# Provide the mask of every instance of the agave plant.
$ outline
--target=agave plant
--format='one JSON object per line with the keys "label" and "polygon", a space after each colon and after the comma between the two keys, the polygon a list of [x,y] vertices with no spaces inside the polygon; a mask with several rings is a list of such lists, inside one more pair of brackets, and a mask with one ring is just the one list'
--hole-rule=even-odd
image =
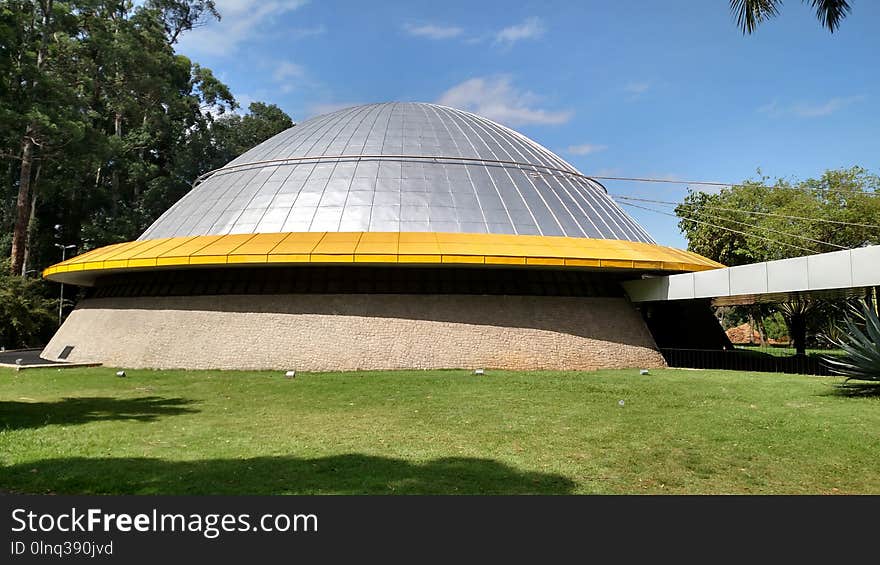
{"label": "agave plant", "polygon": [[[858,307],[853,307],[852,313],[844,317],[844,325],[837,327],[837,337],[828,338],[836,346],[845,351],[845,355],[834,357],[827,356],[823,360],[833,372],[847,377],[847,381],[851,379],[873,381],[880,381],[880,319],[874,307],[863,300]],[[859,326],[864,325],[864,331]],[[854,321],[855,317],[859,323]]]}

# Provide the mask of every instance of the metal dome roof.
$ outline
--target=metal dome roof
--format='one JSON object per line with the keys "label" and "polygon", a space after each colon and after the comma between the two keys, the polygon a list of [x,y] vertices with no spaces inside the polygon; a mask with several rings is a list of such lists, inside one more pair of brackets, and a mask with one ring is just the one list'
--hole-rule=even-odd
{"label": "metal dome roof", "polygon": [[511,129],[471,113],[434,104],[397,102],[357,106],[312,118],[265,141],[202,180],[143,233],[140,240],[183,236],[291,232],[446,232],[560,236],[654,242],[648,233],[610,199],[603,187],[542,146]]}

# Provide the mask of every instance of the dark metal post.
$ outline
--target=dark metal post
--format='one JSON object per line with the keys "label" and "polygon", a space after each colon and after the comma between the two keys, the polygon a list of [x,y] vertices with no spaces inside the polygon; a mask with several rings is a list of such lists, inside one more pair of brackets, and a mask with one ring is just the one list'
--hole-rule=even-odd
{"label": "dark metal post", "polygon": [[797,356],[806,356],[806,320],[804,315],[801,311],[792,313],[790,322],[792,335],[791,338],[796,351]]}
{"label": "dark metal post", "polygon": [[[60,294],[58,314],[58,322],[59,328],[62,323],[63,314],[64,296],[64,285],[63,281],[60,285]],[[66,249],[73,249],[77,246],[73,244],[66,245],[58,243],[54,245],[62,250],[62,263],[66,258]]]}

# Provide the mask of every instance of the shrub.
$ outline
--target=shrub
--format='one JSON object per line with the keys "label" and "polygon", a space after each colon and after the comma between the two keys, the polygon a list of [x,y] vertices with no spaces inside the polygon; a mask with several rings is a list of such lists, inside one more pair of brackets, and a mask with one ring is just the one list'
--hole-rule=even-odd
{"label": "shrub", "polygon": [[880,381],[880,319],[874,307],[863,300],[858,306],[853,306],[850,313],[845,316],[843,325],[836,328],[835,336],[828,339],[846,353],[837,357],[825,357],[823,360],[833,372],[847,377],[847,381],[851,379],[873,381]]}
{"label": "shrub", "polygon": [[39,279],[29,279],[9,274],[8,266],[0,262],[0,345],[8,349],[40,345],[51,335],[57,321],[57,299],[47,299],[47,284]]}

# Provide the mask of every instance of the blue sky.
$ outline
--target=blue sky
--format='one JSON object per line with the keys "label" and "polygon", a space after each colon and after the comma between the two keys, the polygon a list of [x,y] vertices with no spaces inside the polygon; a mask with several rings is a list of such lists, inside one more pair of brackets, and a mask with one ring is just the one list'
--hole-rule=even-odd
{"label": "blue sky", "polygon": [[[853,1],[853,13],[833,35],[820,28],[808,6],[794,0],[787,1],[780,17],[761,26],[753,36],[742,36],[729,13],[727,0],[638,1],[430,2],[329,2],[293,0],[216,0],[223,19],[192,31],[182,39],[178,50],[211,69],[228,84],[243,106],[254,100],[277,104],[298,121],[337,108],[362,103],[395,100],[439,102],[477,112],[515,128],[561,155],[586,174],[732,182],[754,177],[757,168],[768,176],[801,179],[819,175],[824,169],[859,165],[880,173],[880,78],[878,74],[880,2]],[[660,243],[681,247],[686,245],[672,218],[645,211],[628,209]],[[688,186],[607,181],[609,192],[679,200]]]}

